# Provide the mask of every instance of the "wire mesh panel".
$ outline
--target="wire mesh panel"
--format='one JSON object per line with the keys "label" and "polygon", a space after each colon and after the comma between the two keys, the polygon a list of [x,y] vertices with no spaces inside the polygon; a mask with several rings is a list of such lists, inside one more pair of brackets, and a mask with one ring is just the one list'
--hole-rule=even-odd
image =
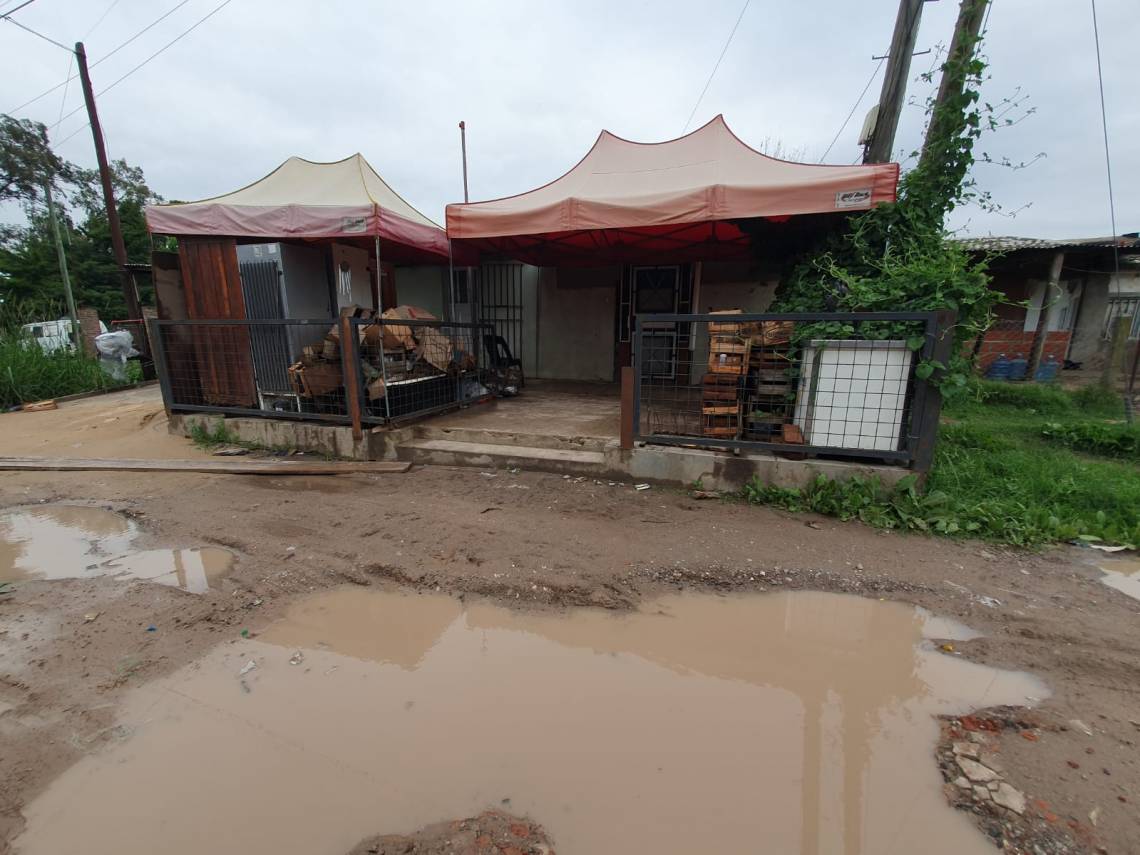
{"label": "wire mesh panel", "polygon": [[363,420],[374,422],[406,420],[470,403],[494,394],[495,386],[480,348],[491,327],[482,324],[409,318],[354,319],[360,372]]}
{"label": "wire mesh panel", "polygon": [[[202,411],[308,419],[318,421],[345,421],[348,415],[338,327],[329,319],[280,319],[276,320],[215,320],[153,321],[151,327],[164,398],[171,410]],[[316,343],[303,346],[295,343],[308,340]]]}
{"label": "wire mesh panel", "polygon": [[639,315],[634,335],[636,432],[643,441],[711,447],[750,447],[842,457],[872,457],[902,461],[910,459],[918,436],[913,417],[915,396],[924,384],[916,379],[915,368],[933,345],[934,317],[924,313],[760,315],[731,311],[697,315]]}

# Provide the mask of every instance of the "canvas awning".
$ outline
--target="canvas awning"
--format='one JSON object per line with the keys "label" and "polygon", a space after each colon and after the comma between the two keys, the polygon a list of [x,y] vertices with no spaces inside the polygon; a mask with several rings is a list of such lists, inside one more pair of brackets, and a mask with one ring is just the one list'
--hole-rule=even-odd
{"label": "canvas awning", "polygon": [[760,217],[779,222],[794,216],[850,213],[894,200],[899,173],[897,163],[839,166],[794,163],[766,156],[742,142],[719,115],[704,126],[680,138],[660,143],[636,143],[603,131],[585,157],[565,175],[535,190],[502,199],[446,206],[448,237],[485,251],[503,253],[536,263],[647,258],[660,254],[696,258],[732,257],[748,253],[748,238],[737,222]]}
{"label": "canvas awning", "polygon": [[150,206],[145,210],[148,227],[152,233],[176,235],[274,239],[379,238],[386,243],[390,260],[418,257],[439,262],[448,258],[447,236],[442,228],[410,205],[392,189],[359,153],[339,161],[323,164],[293,156],[264,178],[232,193],[195,202]]}

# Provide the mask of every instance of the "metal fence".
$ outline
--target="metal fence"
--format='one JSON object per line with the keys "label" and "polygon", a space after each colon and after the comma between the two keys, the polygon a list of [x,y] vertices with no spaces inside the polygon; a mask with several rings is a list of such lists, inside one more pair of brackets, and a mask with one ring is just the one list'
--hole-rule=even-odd
{"label": "metal fence", "polygon": [[358,431],[362,424],[382,424],[411,419],[463,405],[504,391],[510,384],[509,370],[495,361],[490,327],[484,324],[345,316],[337,319],[209,320],[151,320],[150,335],[166,407],[174,412],[203,412],[352,424]]}
{"label": "metal fence", "polygon": [[634,439],[643,442],[706,447],[766,450],[792,455],[881,460],[927,468],[937,429],[937,397],[917,369],[924,360],[945,361],[950,351],[952,318],[934,313],[782,314],[711,313],[637,316],[634,337]]}

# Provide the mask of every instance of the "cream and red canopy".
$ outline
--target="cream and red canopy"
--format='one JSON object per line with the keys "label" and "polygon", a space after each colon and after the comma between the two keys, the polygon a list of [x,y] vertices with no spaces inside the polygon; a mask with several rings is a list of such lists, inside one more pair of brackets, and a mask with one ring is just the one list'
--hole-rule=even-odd
{"label": "cream and red canopy", "polygon": [[447,205],[446,213],[447,236],[480,250],[505,254],[535,263],[587,263],[593,260],[637,260],[662,255],[696,258],[740,256],[747,253],[748,237],[736,222],[759,217],[778,222],[800,215],[849,213],[894,200],[899,173],[897,163],[839,166],[796,163],[769,157],[749,147],[732,132],[720,115],[704,126],[680,138],[660,143],[636,143],[603,131],[585,157],[564,176],[529,192],[490,201]]}

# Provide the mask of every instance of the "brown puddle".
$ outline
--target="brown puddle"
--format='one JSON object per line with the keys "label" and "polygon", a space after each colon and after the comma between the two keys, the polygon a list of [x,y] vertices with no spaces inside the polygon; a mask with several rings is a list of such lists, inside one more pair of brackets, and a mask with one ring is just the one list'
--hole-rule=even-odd
{"label": "brown puddle", "polygon": [[202,593],[232,568],[233,556],[228,550],[216,548],[131,551],[139,530],[132,521],[121,515],[105,509],[60,505],[45,505],[0,513],[0,582],[41,579],[89,578],[99,576],[146,580],[177,587],[193,593]]}
{"label": "brown puddle", "polygon": [[[397,594],[356,588],[319,593],[301,602],[256,640],[221,645],[197,663],[133,692],[119,718],[130,736],[80,760],[25,810],[28,826],[16,843],[19,853],[226,852],[342,855],[366,835],[396,832],[501,806],[545,825],[560,855],[618,853],[768,852],[854,855],[990,853],[993,845],[944,800],[934,754],[938,713],[960,713],[983,705],[1027,703],[1046,694],[1038,680],[937,653],[923,638],[927,616],[902,604],[813,592],[754,595],[675,595],[650,602],[638,613],[623,615],[583,609],[564,615],[521,614],[487,604],[465,606],[445,596]],[[940,636],[953,627],[933,620]]]}
{"label": "brown puddle", "polygon": [[1140,558],[1113,558],[1103,560],[1098,566],[1105,575],[1101,578],[1104,583],[1140,601]]}

